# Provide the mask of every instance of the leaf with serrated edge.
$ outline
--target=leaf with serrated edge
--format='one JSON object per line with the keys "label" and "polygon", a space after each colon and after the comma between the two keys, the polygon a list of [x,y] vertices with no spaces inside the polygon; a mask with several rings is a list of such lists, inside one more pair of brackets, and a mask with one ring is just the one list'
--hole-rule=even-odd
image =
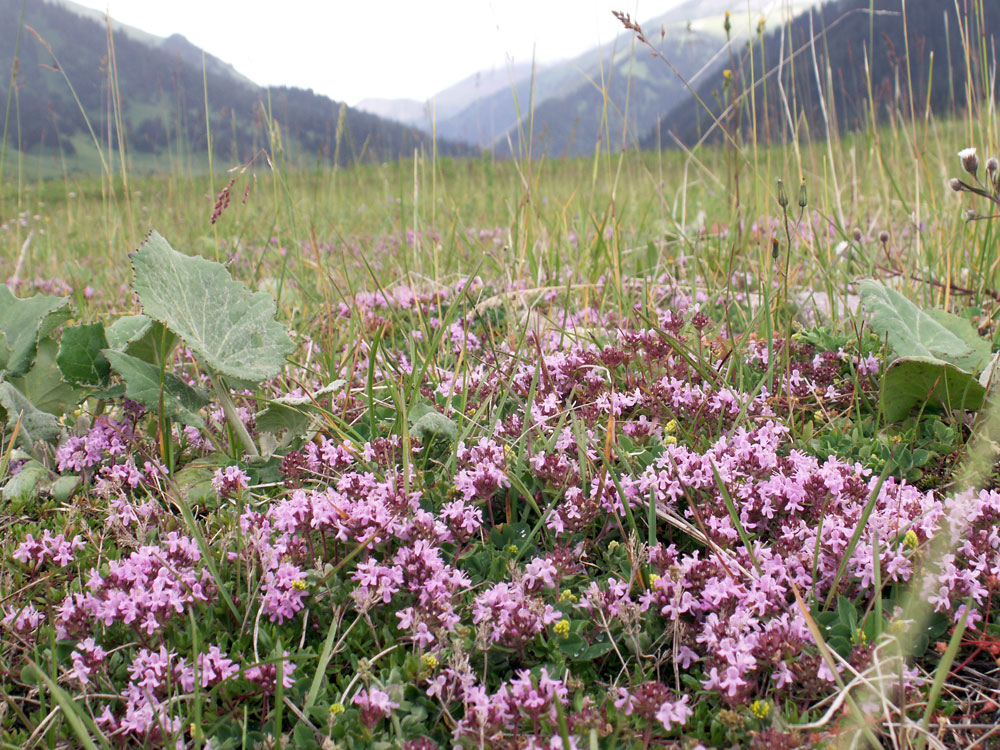
{"label": "leaf with serrated edge", "polygon": [[[116,373],[120,375],[125,384],[127,397],[155,411],[160,409],[160,368],[135,357],[106,348],[103,353]],[[163,386],[163,407],[167,416],[188,425],[204,429],[204,420],[197,412],[209,402],[208,395],[200,389],[193,388],[171,373],[165,371]]]}
{"label": "leaf with serrated edge", "polygon": [[0,404],[6,412],[7,416],[6,430],[11,432],[20,417],[21,423],[18,433],[18,444],[30,450],[35,442],[42,441],[51,441],[57,439],[61,433],[56,416],[38,409],[19,391],[10,382],[0,382]]}
{"label": "leaf with serrated edge", "polygon": [[949,363],[934,358],[916,357],[899,358],[887,368],[882,380],[880,401],[883,414],[888,422],[896,422],[906,418],[912,410],[926,404],[953,409],[973,410],[980,409],[983,405],[986,393],[985,389],[974,376]]}
{"label": "leaf with serrated edge", "polygon": [[107,360],[101,353],[101,349],[109,348],[104,327],[100,322],[66,327],[62,333],[56,362],[63,375],[68,381],[86,385],[100,385],[105,382],[110,371],[110,366]]}
{"label": "leaf with serrated edge", "polygon": [[265,292],[251,293],[242,285],[234,280],[222,265],[198,256],[187,256],[174,250],[161,235],[153,231],[132,258],[135,275],[135,288],[146,315],[158,320],[179,335],[205,366],[225,376],[256,382],[277,375],[294,346],[285,327],[276,321],[274,297]]}
{"label": "leaf with serrated edge", "polygon": [[124,351],[129,344],[140,339],[148,331],[152,324],[152,320],[147,315],[138,314],[121,316],[105,329],[109,348]]}
{"label": "leaf with serrated edge", "polygon": [[16,387],[37,409],[58,416],[75,409],[83,396],[83,391],[65,380],[56,362],[59,344],[50,338],[43,338],[38,342],[36,361],[33,367],[22,377],[9,379],[10,383]]}
{"label": "leaf with serrated edge", "polygon": [[989,342],[979,337],[969,322],[943,311],[926,312],[898,292],[874,280],[867,279],[859,282],[859,290],[862,301],[870,316],[870,326],[881,337],[886,337],[894,352],[901,357],[930,357],[948,362],[967,372],[978,373],[987,363],[990,353]]}
{"label": "leaf with serrated edge", "polygon": [[35,357],[37,341],[69,317],[69,299],[65,297],[38,295],[25,299],[18,298],[4,285],[0,285],[0,329],[6,336],[9,353],[6,368],[7,376],[21,376],[30,369]]}

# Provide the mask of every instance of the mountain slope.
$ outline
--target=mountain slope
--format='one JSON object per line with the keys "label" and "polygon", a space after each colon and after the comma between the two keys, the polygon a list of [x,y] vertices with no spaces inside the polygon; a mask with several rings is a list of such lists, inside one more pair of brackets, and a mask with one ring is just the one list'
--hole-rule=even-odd
{"label": "mountain slope", "polygon": [[[874,15],[869,13],[870,0],[837,0],[800,17],[763,38],[763,67],[760,46],[755,47],[755,69],[759,71],[751,83],[749,60],[744,57],[736,67],[735,91],[755,90],[753,111],[748,96],[741,100],[737,115],[727,114],[725,122],[730,129],[756,121],[758,140],[790,138],[792,121],[803,139],[812,133],[824,138],[828,120],[831,131],[864,128],[875,118],[882,119],[898,114],[924,116],[927,105],[936,113],[965,109],[966,75],[960,28],[966,19],[956,16],[956,4],[930,0],[907,0],[905,35],[899,0],[874,0]],[[718,66],[696,90],[709,111],[689,96],[659,122],[659,132],[664,146],[675,139],[689,146],[703,137],[721,139],[721,129],[712,125],[724,109],[720,101],[732,99],[723,83],[723,66]],[[969,20],[976,97],[983,97],[981,78],[974,60],[987,58],[1000,40],[1000,3],[982,3],[982,17]],[[642,138],[642,146],[654,147],[658,141],[655,126]],[[778,71],[784,34],[784,58],[779,89]],[[782,99],[782,87],[787,95],[788,107]],[[870,74],[865,74],[866,50]]]}
{"label": "mountain slope", "polygon": [[724,27],[726,6],[743,8],[730,18],[733,40],[744,38],[763,16],[775,20],[788,10],[811,6],[817,0],[752,0],[748,5],[727,0],[690,0],[642,24],[656,50],[673,65],[676,73],[642,46],[633,46],[633,34],[621,33],[610,45],[590,50],[570,61],[552,65],[494,95],[481,98],[452,118],[438,118],[437,134],[491,148],[499,155],[525,151],[530,110],[534,153],[546,152],[552,156],[592,154],[597,143],[605,139],[612,150],[631,147],[686,95],[686,84],[716,57],[728,56]]}
{"label": "mountain slope", "polygon": [[[409,99],[365,99],[354,106],[360,110],[418,127],[430,133],[436,122],[447,120],[478,101],[499,92],[510,91],[510,87],[529,77],[532,72],[531,64],[515,64],[497,68],[479,71],[436,94],[425,102]],[[430,119],[433,112],[434,122]]]}
{"label": "mountain slope", "polygon": [[[340,104],[312,92],[284,87],[261,89],[220,60],[206,54],[203,80],[202,51],[178,34],[164,39],[114,23],[114,57],[109,55],[107,26],[92,13],[66,1],[28,0],[17,58],[17,109],[12,114],[8,143],[30,152],[62,154],[71,158],[80,150],[95,151],[87,119],[105,148],[117,148],[118,136],[111,91],[115,81],[121,106],[125,140],[131,153],[166,158],[168,154],[206,152],[208,143],[205,115],[206,83],[213,153],[230,164],[246,160],[270,144],[267,111],[279,127],[286,155],[313,163],[338,155],[343,164],[358,157],[388,159],[428,145],[430,138],[420,131],[345,107],[340,121]],[[11,70],[22,0],[0,0],[0,66]],[[440,140],[439,152],[445,155],[469,153],[469,147]],[[0,82],[0,100],[7,101],[9,77]],[[79,99],[78,105],[61,72],[65,71]]]}

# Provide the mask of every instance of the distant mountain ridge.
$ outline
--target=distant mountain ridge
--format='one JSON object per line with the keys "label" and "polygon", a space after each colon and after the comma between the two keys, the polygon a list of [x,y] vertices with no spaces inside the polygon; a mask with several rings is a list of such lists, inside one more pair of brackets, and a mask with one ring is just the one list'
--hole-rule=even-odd
{"label": "distant mountain ridge", "polygon": [[[828,122],[830,131],[859,129],[897,114],[921,118],[930,113],[958,112],[979,104],[977,100],[965,101],[966,75],[960,18],[956,14],[956,4],[937,0],[907,0],[905,35],[899,0],[835,0],[767,34],[755,51],[755,79],[749,80],[749,61],[742,50],[737,58],[735,91],[756,90],[752,109],[748,100],[741,100],[738,119],[732,113],[722,118],[729,129],[748,129],[753,114],[758,141],[791,138],[793,126],[801,138],[826,137]],[[720,140],[723,132],[712,124],[722,115],[728,100],[723,94],[723,69],[730,63],[716,67],[695,89],[708,110],[689,96],[646,132],[640,145],[647,148],[676,141],[689,146],[704,138]],[[981,16],[971,19],[973,27],[965,31],[972,45],[973,83],[977,98],[984,96],[983,72],[975,66],[976,59],[989,59],[1000,40],[1000,2],[982,3]],[[782,86],[790,101],[786,110],[777,75],[780,64]],[[785,65],[779,63],[783,34]],[[790,55],[795,55],[796,64],[789,64]]]}
{"label": "distant mountain ridge", "polygon": [[[115,75],[124,138],[130,151],[149,163],[173,153],[205,153],[211,132],[211,147],[217,158],[239,164],[270,145],[269,122],[277,124],[286,155],[310,163],[332,162],[335,157],[345,164],[357,159],[392,159],[430,146],[431,137],[418,129],[350,108],[309,91],[288,87],[261,88],[227,64],[177,34],[162,38],[111,20],[115,64],[112,70],[105,15],[66,0],[27,0],[17,59],[17,110],[12,113],[8,144],[30,153],[59,153],[71,160],[78,152],[95,150],[81,106],[105,149],[118,148],[117,119],[113,115],[111,79]],[[12,71],[22,0],[0,0],[0,66]],[[470,146],[438,139],[440,155],[474,154]],[[45,45],[49,45],[79,98],[78,105]],[[0,79],[0,100],[7,101],[10,78]],[[206,127],[205,99],[207,86],[210,127]]]}
{"label": "distant mountain ridge", "polygon": [[[683,81],[661,60],[652,58],[647,49],[633,46],[633,34],[624,30],[609,45],[589,50],[568,61],[540,66],[533,73],[529,64],[508,72],[502,86],[477,91],[464,87],[467,104],[451,111],[440,104],[450,89],[431,98],[435,106],[434,132],[441,136],[491,150],[500,156],[526,151],[529,122],[532,129],[532,153],[554,156],[590,154],[599,142],[613,150],[632,147],[681,101],[689,98],[685,82],[695,82],[699,71],[712,70],[714,60],[729,59],[724,27],[727,9],[735,12],[730,16],[732,47],[738,53],[743,39],[753,35],[761,18],[772,24],[814,5],[820,0],[751,0],[749,13],[746,0],[686,0],[660,16],[645,21],[642,25],[651,43],[673,64]],[[363,103],[373,111],[430,130],[427,106],[408,99]]]}
{"label": "distant mountain ridge", "polygon": [[419,127],[429,133],[436,122],[449,119],[475,101],[498,92],[509,91],[511,87],[532,74],[532,64],[521,63],[485,70],[481,70],[450,86],[423,102],[412,99],[364,99],[356,105],[357,109]]}

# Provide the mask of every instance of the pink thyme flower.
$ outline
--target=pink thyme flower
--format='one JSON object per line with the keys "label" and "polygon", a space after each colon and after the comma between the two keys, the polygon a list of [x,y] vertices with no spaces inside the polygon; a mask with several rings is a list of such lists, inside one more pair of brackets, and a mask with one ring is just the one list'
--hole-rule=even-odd
{"label": "pink thyme flower", "polygon": [[398,708],[399,704],[391,700],[388,693],[373,687],[370,691],[363,689],[355,695],[352,702],[360,708],[361,720],[369,729],[373,729],[383,718],[387,718],[391,713],[393,709]]}

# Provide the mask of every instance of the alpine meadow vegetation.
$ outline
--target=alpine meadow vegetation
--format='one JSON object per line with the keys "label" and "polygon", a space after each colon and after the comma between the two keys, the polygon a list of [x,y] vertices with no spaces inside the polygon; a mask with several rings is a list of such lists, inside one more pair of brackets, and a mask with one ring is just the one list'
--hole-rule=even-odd
{"label": "alpine meadow vegetation", "polygon": [[[187,155],[168,174],[131,174],[122,144],[95,175],[41,176],[6,143],[0,201],[0,645],[0,742],[4,748],[634,748],[986,748],[1000,719],[1000,510],[998,362],[1000,150],[991,57],[975,55],[976,0],[964,11],[966,59],[947,63],[977,71],[964,108],[950,114],[867,111],[865,127],[759,140],[739,57],[718,82],[722,138],[668,151],[597,148],[592,159],[441,157],[431,149],[394,161],[319,168],[284,154],[277,122],[266,150],[223,174]],[[644,55],[643,28],[620,14]]]}

